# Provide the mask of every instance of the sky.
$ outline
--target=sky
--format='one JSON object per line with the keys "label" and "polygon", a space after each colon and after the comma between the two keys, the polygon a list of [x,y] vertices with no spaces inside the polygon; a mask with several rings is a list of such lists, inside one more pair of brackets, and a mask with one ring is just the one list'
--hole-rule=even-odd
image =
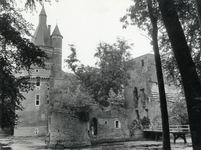
{"label": "sky", "polygon": [[[117,37],[122,37],[128,41],[129,43],[133,43],[134,45],[131,52],[133,58],[140,56],[147,53],[152,53],[152,46],[150,45],[150,41],[146,36],[147,36],[146,32],[140,30],[135,26],[128,26],[126,30],[122,28],[123,24],[119,18],[126,14],[126,10],[133,4],[133,0],[59,0],[59,2],[55,2],[55,0],[51,0],[51,3],[44,3],[45,10],[47,15],[47,24],[52,26],[51,27],[52,32],[56,24],[57,24],[61,33],[63,37],[63,45],[62,56],[64,61],[70,53],[69,44],[74,44],[76,48],[77,53],[77,57],[84,65],[88,65],[93,66],[95,62],[94,55],[96,51],[96,48],[100,42],[104,42],[112,44],[116,42]],[[26,20],[34,25],[34,30],[37,27],[39,19],[39,14],[41,10],[42,6],[38,4],[35,12],[27,11],[23,12],[23,15]],[[62,61],[63,67],[66,66]],[[62,69],[65,70],[65,68]]]}

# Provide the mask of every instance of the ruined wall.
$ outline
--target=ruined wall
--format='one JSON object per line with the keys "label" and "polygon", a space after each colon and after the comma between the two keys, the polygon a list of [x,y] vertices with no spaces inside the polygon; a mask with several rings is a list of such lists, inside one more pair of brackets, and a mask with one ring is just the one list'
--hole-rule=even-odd
{"label": "ruined wall", "polygon": [[80,121],[77,117],[73,117],[70,115],[69,115],[68,111],[67,111],[61,110],[63,111],[56,111],[52,112],[51,116],[50,135],[50,147],[54,147],[58,140],[61,140],[63,145],[66,147],[70,147],[85,146],[90,145],[90,140],[88,132],[88,124],[89,123]]}
{"label": "ruined wall", "polygon": [[[131,124],[133,120],[138,118],[149,117],[152,124],[155,117],[160,114],[160,107],[159,98],[158,83],[156,73],[155,63],[154,56],[153,54],[147,54],[136,58],[132,60],[133,67],[132,68],[129,72],[130,72],[130,77],[128,85],[125,88],[125,98],[127,103],[128,111],[129,124]],[[170,105],[172,101],[176,101],[178,94],[178,89],[171,83],[166,79],[164,74],[164,79],[166,95],[168,103],[168,105]]]}
{"label": "ruined wall", "polygon": [[25,126],[27,127],[19,127],[15,129],[14,136],[44,136],[47,132],[47,126],[41,126],[31,127]]}
{"label": "ruined wall", "polygon": [[[123,112],[116,110],[112,109],[114,108],[102,109],[102,110],[95,106],[93,106],[95,111],[94,110],[90,117],[90,135],[92,142],[99,142],[118,141],[125,140],[130,138],[130,132],[128,126],[128,119],[126,114],[127,114],[126,110]],[[138,134],[140,135],[136,135],[136,138],[138,138],[142,137],[142,133]],[[93,131],[92,127],[97,129],[96,133],[93,134]],[[97,124],[95,123],[97,125],[94,125],[94,120],[98,121],[97,122]]]}

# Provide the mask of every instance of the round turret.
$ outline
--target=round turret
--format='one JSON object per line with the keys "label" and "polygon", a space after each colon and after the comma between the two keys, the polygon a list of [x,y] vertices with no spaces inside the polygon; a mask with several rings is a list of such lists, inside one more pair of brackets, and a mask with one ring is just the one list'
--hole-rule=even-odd
{"label": "round turret", "polygon": [[58,26],[56,24],[56,26],[51,36],[51,45],[54,49],[52,54],[53,68],[54,75],[55,77],[59,77],[61,76],[60,71],[61,73],[62,63],[61,65],[62,61],[62,41],[63,37],[60,33]]}

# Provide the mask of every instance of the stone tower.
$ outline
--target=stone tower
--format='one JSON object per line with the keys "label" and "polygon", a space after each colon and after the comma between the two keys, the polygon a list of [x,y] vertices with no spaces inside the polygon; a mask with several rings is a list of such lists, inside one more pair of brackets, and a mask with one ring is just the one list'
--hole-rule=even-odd
{"label": "stone tower", "polygon": [[[33,83],[35,83],[35,87],[34,90],[27,93],[23,93],[26,99],[26,100],[22,102],[24,109],[23,111],[17,111],[19,118],[19,122],[17,126],[14,131],[14,136],[31,136],[46,135],[48,128],[48,104],[50,103],[49,94],[52,88],[62,84],[64,79],[63,78],[63,74],[61,62],[62,56],[62,37],[57,24],[51,35],[51,27],[49,24],[47,27],[47,16],[44,7],[43,7],[40,13],[39,18],[39,23],[33,37],[32,41],[35,45],[40,47],[41,50],[45,51],[49,58],[49,59],[45,60],[46,69],[41,68],[37,66],[32,66],[33,71],[32,72],[30,80]],[[28,75],[27,71],[21,74],[22,76]]]}
{"label": "stone tower", "polygon": [[[130,63],[132,63],[132,67],[130,71],[130,77],[128,83],[128,84],[125,88],[125,98],[127,102],[128,109],[129,123],[130,124],[135,120],[141,119],[144,117],[148,117],[150,120],[151,124],[156,124],[157,122],[155,121],[158,116],[161,112],[160,111],[160,104],[159,97],[158,82],[156,74],[156,70],[154,56],[153,54],[146,54],[133,59],[132,59]],[[166,94],[167,104],[169,108],[178,98],[178,93],[179,89],[171,82],[167,78],[164,72],[164,85]]]}

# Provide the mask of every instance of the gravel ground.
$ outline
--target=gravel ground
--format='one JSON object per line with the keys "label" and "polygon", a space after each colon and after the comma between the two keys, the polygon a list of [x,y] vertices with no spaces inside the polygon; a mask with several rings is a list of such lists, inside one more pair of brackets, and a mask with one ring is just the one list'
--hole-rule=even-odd
{"label": "gravel ground", "polygon": [[[88,148],[84,148],[80,149],[76,148],[73,150],[161,150],[162,148],[162,142],[161,140],[157,141],[151,140],[141,140],[139,141],[120,142],[114,143],[106,143],[98,145],[94,145]],[[0,143],[2,144],[2,148],[0,148],[0,150],[47,150],[47,146],[45,143],[44,138],[38,137],[0,137]],[[180,149],[187,150],[192,150],[191,138],[187,137],[187,141],[186,145],[182,139],[177,139],[176,144],[173,143],[173,139],[171,139],[171,149],[174,150],[182,150]],[[67,149],[65,150],[69,150],[71,149]]]}

